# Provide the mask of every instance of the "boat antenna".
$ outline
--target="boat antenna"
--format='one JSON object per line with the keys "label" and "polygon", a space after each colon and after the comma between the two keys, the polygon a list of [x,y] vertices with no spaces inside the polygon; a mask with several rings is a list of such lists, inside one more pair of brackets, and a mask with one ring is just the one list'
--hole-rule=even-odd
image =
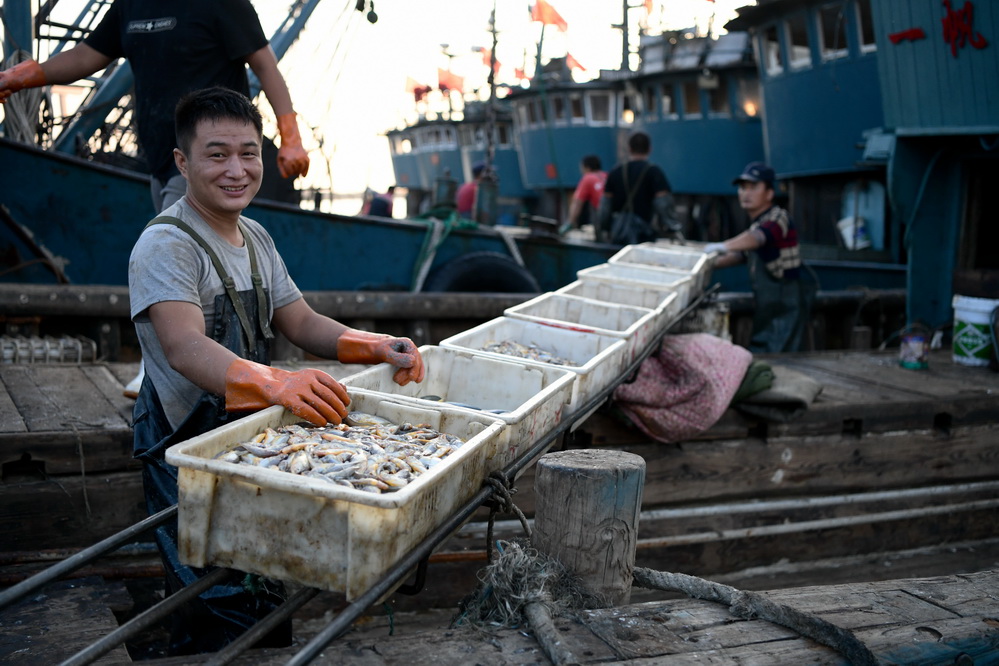
{"label": "boat antenna", "polygon": [[489,102],[487,106],[486,125],[487,133],[486,168],[488,173],[492,173],[492,167],[495,156],[495,139],[494,135],[496,126],[496,50],[498,42],[496,23],[496,0],[493,0],[493,6],[490,17],[489,25],[492,38],[488,79],[489,89]]}

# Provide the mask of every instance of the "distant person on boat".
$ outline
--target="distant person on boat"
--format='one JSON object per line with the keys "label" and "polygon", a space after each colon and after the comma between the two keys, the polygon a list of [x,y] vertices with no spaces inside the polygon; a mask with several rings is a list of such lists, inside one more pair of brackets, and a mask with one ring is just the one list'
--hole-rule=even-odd
{"label": "distant person on boat", "polygon": [[[308,174],[309,158],[303,147],[290,94],[250,0],[232,0],[228,2],[177,2],[166,5],[155,0],[115,0],[97,27],[80,44],[41,63],[28,60],[0,73],[0,103],[17,90],[53,84],[67,84],[96,73],[122,57],[127,58],[134,76],[134,105],[139,143],[149,168],[154,211],[162,211],[184,195],[186,184],[174,165],[173,150],[175,146],[173,112],[180,97],[193,90],[219,85],[249,94],[246,64],[254,71],[274,112],[281,141],[276,162],[283,179]],[[144,365],[125,389],[125,395],[134,398],[142,381]]]}
{"label": "distant person on boat", "polygon": [[[241,215],[261,186],[262,115],[246,96],[228,88],[218,87],[193,92],[181,99],[176,110],[176,165],[188,184],[186,194],[147,225],[134,246],[128,266],[131,314],[148,372],[134,407],[134,452],[143,463],[144,486],[149,513],[162,511],[177,502],[177,469],[164,462],[167,447],[209,431],[250,412],[279,404],[312,425],[339,424],[348,412],[350,402],[344,387],[327,373],[314,369],[290,371],[270,367],[269,345],[277,332],[308,353],[350,364],[388,363],[398,368],[393,378],[400,384],[424,380],[424,365],[419,351],[411,340],[352,329],[314,311],[302,297],[267,231],[255,221]],[[246,590],[241,583],[214,587],[185,609],[174,635],[173,650],[180,655],[220,649],[283,600],[277,583],[257,581]],[[178,562],[175,522],[157,530],[156,536],[167,570],[168,594],[205,574]],[[290,624],[271,636],[272,644],[290,641]]]}
{"label": "distant person on boat", "polygon": [[579,228],[586,223],[595,223],[603,194],[607,175],[602,169],[602,164],[598,155],[585,155],[580,164],[580,169],[583,175],[578,183],[571,200],[568,218],[560,230],[561,235],[573,228]]}
{"label": "distant person on boat", "polygon": [[474,215],[475,199],[479,183],[485,175],[485,163],[478,163],[473,166],[472,174],[474,179],[461,185],[458,189],[456,195],[456,211],[459,216],[469,219],[473,219]]}
{"label": "distant person on boat", "polygon": [[395,186],[393,185],[388,187],[386,193],[374,193],[367,203],[366,210],[362,211],[362,214],[391,218],[393,215],[393,205]]}
{"label": "distant person on boat", "polygon": [[775,171],[763,162],[751,162],[733,182],[738,188],[739,205],[748,214],[751,224],[747,230],[723,242],[707,244],[704,249],[709,253],[720,253],[714,264],[718,269],[748,261],[754,296],[753,332],[749,349],[754,352],[765,353],[799,351],[808,312],[806,295],[801,278],[802,265],[796,228],[787,211],[774,203],[775,189]]}
{"label": "distant person on boat", "polygon": [[599,214],[598,239],[621,245],[633,244],[652,241],[659,236],[657,228],[666,233],[681,237],[681,226],[675,215],[674,201],[669,181],[661,168],[650,161],[651,140],[647,132],[635,131],[629,138],[629,160],[611,170],[606,179]]}

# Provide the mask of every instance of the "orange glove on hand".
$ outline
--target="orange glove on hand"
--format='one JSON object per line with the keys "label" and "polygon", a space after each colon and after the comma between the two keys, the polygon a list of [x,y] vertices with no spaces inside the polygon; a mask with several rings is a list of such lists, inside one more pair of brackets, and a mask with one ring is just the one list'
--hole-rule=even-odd
{"label": "orange glove on hand", "polygon": [[346,407],[350,400],[343,385],[324,372],[313,369],[290,372],[243,359],[237,359],[231,363],[226,372],[226,411],[239,411],[260,409],[275,405],[282,405],[297,416],[317,426],[322,426],[328,423],[339,424],[348,412]]}
{"label": "orange glove on hand", "polygon": [[309,164],[308,153],[304,150],[297,123],[297,118],[294,112],[277,116],[277,124],[281,139],[281,145],[278,152],[278,165],[282,178],[307,175]]}
{"label": "orange glove on hand", "polygon": [[360,331],[355,329],[348,329],[337,340],[337,359],[342,363],[352,363],[373,364],[386,362],[401,369],[394,374],[394,381],[400,385],[405,385],[412,381],[421,382],[425,375],[423,360],[418,349],[410,339]]}
{"label": "orange glove on hand", "polygon": [[6,70],[0,71],[0,103],[5,102],[10,95],[25,88],[34,88],[46,85],[47,81],[46,76],[39,63],[33,60],[26,60]]}

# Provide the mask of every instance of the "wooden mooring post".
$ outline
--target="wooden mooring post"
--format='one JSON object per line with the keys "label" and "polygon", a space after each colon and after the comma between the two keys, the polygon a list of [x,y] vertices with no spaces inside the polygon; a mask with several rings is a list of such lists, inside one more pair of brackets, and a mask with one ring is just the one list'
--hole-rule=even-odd
{"label": "wooden mooring post", "polygon": [[539,551],[559,560],[567,569],[577,575],[586,589],[600,598],[606,607],[626,605],[630,600],[640,512],[646,465],[642,456],[620,451],[588,449],[550,453],[540,458],[536,470],[535,491],[537,499],[532,545]]}

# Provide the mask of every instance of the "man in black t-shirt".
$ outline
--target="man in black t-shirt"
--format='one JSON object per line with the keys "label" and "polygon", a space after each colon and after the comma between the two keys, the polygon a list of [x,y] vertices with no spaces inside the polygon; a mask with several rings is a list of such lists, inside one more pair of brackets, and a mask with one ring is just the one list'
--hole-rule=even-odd
{"label": "man in black t-shirt", "polygon": [[151,173],[154,209],[161,211],[184,195],[186,185],[174,166],[173,150],[176,146],[173,123],[173,111],[179,99],[190,91],[218,85],[249,94],[246,64],[255,72],[276,116],[282,141],[277,162],[283,178],[308,174],[309,158],[302,145],[290,94],[250,0],[219,0],[164,3],[160,0],[116,0],[91,34],[82,43],[41,63],[29,60],[0,73],[0,102],[21,88],[70,83],[101,70],[122,56],[128,60],[134,74],[134,101],[139,142]]}
{"label": "man in black t-shirt", "polygon": [[[173,116],[178,101],[189,92],[219,85],[249,95],[246,64],[255,72],[276,116],[281,142],[277,162],[283,179],[308,174],[309,158],[303,147],[290,94],[250,0],[207,0],[164,3],[160,0],[115,0],[93,32],[76,46],[41,63],[30,59],[0,73],[0,103],[19,90],[53,84],[67,84],[98,72],[123,56],[129,61],[134,77],[134,101],[138,138],[149,169],[154,210],[160,213],[185,195],[187,184],[175,167],[173,153],[176,145]],[[126,385],[124,395],[136,398],[144,374],[142,365],[137,376]]]}
{"label": "man in black t-shirt", "polygon": [[[666,176],[660,167],[650,162],[651,140],[645,132],[637,131],[629,137],[629,161],[617,166],[608,173],[599,213],[600,228],[599,235],[601,239],[617,244],[627,244],[654,240],[657,236],[653,222],[654,216],[658,215],[660,226],[678,235],[681,228],[675,216],[672,192]],[[630,229],[621,229],[617,223],[628,212],[633,219]]]}

